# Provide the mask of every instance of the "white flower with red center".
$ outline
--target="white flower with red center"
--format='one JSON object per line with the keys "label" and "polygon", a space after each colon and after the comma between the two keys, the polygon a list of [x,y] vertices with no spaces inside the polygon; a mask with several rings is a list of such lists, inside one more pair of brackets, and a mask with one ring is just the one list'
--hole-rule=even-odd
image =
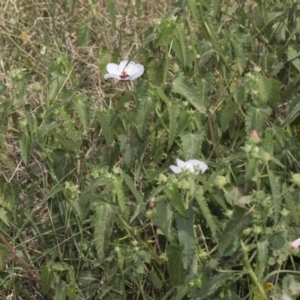
{"label": "white flower with red center", "polygon": [[131,61],[130,62],[127,60],[123,60],[125,61],[121,61],[119,65],[118,65],[114,63],[109,63],[106,68],[109,74],[105,74],[104,77],[106,79],[110,78],[114,78],[119,81],[120,80],[134,80],[140,77],[144,72],[144,66],[140,64],[137,64]]}
{"label": "white flower with red center", "polygon": [[203,174],[208,168],[208,167],[204,162],[194,159],[189,160],[185,162],[178,159],[176,159],[177,166],[171,165],[170,168],[174,173],[179,174],[177,173],[182,173],[184,169],[188,170],[189,171],[193,174],[198,174],[200,169]]}

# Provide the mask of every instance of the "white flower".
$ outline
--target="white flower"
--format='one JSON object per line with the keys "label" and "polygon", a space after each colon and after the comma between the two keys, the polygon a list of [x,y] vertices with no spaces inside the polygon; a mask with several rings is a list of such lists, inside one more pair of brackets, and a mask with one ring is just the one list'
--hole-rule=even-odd
{"label": "white flower", "polygon": [[118,80],[134,80],[141,76],[144,72],[144,66],[140,64],[137,64],[131,61],[129,63],[128,60],[123,60],[125,61],[121,61],[119,65],[118,65],[114,63],[109,63],[106,68],[109,74],[105,74],[104,77],[106,79],[110,78],[114,78]]}
{"label": "white flower", "polygon": [[300,238],[299,238],[295,240],[290,243],[291,249],[294,249],[292,250],[297,249],[298,249],[300,245]]}
{"label": "white flower", "polygon": [[183,169],[187,169],[188,170],[193,174],[197,174],[200,172],[197,170],[201,170],[203,174],[208,168],[208,167],[204,162],[194,159],[189,160],[185,162],[178,159],[176,159],[177,166],[171,165],[170,168],[174,173],[182,173]]}

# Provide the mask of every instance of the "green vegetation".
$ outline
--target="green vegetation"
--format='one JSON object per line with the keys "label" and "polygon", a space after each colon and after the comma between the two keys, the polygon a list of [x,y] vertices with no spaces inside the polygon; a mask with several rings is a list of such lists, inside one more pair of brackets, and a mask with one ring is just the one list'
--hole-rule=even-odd
{"label": "green vegetation", "polygon": [[[1,1],[2,18],[0,25],[1,52],[0,63],[0,299],[138,299],[222,299],[226,300],[295,299],[300,296],[300,262],[298,249],[291,249],[291,242],[300,238],[300,143],[299,139],[300,107],[300,7],[297,1],[233,1],[183,0],[171,2],[166,0],[98,1],[69,0],[63,1],[12,0],[8,2]],[[118,63],[124,59],[130,59],[145,66],[145,74],[134,81],[103,80],[108,62]],[[175,175],[169,168],[178,158],[185,161],[192,159],[204,161],[210,167],[205,173],[193,174],[187,170]]]}

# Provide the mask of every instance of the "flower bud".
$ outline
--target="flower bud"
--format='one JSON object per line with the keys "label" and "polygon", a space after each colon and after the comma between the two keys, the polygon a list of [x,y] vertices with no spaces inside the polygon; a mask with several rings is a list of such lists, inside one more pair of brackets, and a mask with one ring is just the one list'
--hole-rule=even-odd
{"label": "flower bud", "polygon": [[218,188],[222,189],[228,182],[227,178],[223,176],[216,176],[215,181],[214,179],[214,183]]}
{"label": "flower bud", "polygon": [[299,186],[300,186],[300,174],[293,174],[292,177],[292,182]]}
{"label": "flower bud", "polygon": [[254,144],[258,144],[260,142],[260,138],[256,130],[253,130],[250,135],[249,141],[253,143]]}

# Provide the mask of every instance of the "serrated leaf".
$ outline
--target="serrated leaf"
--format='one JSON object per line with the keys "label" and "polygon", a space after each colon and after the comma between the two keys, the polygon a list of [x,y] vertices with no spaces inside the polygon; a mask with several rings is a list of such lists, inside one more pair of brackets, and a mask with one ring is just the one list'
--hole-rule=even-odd
{"label": "serrated leaf", "polygon": [[24,162],[25,166],[28,166],[30,157],[31,147],[31,139],[27,132],[26,131],[22,131],[19,137],[19,144],[20,148],[21,156]]}
{"label": "serrated leaf", "polygon": [[135,197],[137,201],[140,205],[143,204],[143,198],[142,196],[135,186],[130,176],[122,172],[121,175],[123,179]]}
{"label": "serrated leaf", "polygon": [[191,105],[195,108],[201,113],[206,113],[206,108],[203,102],[201,95],[194,85],[193,86],[181,72],[173,81],[172,84],[173,90],[174,92],[179,94],[188,100]]}
{"label": "serrated leaf", "polygon": [[59,93],[62,89],[65,84],[67,79],[67,75],[60,75],[55,72],[53,72],[52,74],[51,72],[51,77],[48,90],[48,98],[49,100],[53,100],[57,97]]}
{"label": "serrated leaf", "polygon": [[239,108],[239,106],[237,103],[233,102],[230,102],[226,104],[225,108],[222,109],[220,123],[221,127],[221,131],[224,132],[226,129],[229,123],[232,119],[236,112]]}
{"label": "serrated leaf", "polygon": [[215,224],[214,218],[207,204],[206,200],[203,195],[203,188],[199,186],[198,186],[194,194],[195,197],[199,207],[202,213],[202,216],[205,218],[207,225],[211,231],[213,236],[216,237],[217,227],[216,222]]}
{"label": "serrated leaf", "polygon": [[193,132],[195,133],[189,132],[183,132],[180,136],[182,143],[183,153],[184,151],[184,156],[186,160],[194,158],[199,156],[201,152],[202,145],[204,138],[204,133],[202,132]]}
{"label": "serrated leaf", "polygon": [[225,229],[222,235],[221,239],[219,243],[219,255],[222,256],[229,248],[233,242],[234,240],[240,233],[243,230],[252,222],[252,217],[250,213],[246,210],[242,208],[238,207],[234,207],[233,213],[230,219],[226,225]]}
{"label": "serrated leaf", "polygon": [[64,281],[63,283],[59,284],[56,289],[55,294],[54,300],[66,300],[66,299],[68,288],[67,284]]}
{"label": "serrated leaf", "polygon": [[168,142],[168,146],[167,150],[169,150],[172,146],[177,133],[178,125],[178,119],[180,112],[180,105],[177,103],[171,103],[168,105],[169,123],[169,127]]}
{"label": "serrated leaf", "polygon": [[159,35],[155,42],[155,48],[156,48],[167,43],[173,36],[176,28],[176,24],[174,19],[172,18],[166,18],[168,19],[163,19],[159,25]]}
{"label": "serrated leaf", "polygon": [[248,53],[245,48],[246,48],[247,42],[248,42],[246,36],[243,32],[240,31],[240,27],[234,26],[230,33],[230,36],[232,44],[234,50],[237,63],[237,66],[240,74],[243,74],[248,60]]}
{"label": "serrated leaf", "polygon": [[106,113],[101,111],[97,111],[96,114],[97,119],[100,124],[105,140],[107,145],[110,145],[112,142],[112,130],[107,119]]}
{"label": "serrated leaf", "polygon": [[274,212],[274,220],[275,224],[277,224],[279,215],[281,208],[281,196],[280,187],[281,185],[279,181],[279,177],[276,177],[271,170],[270,172],[269,170],[268,175],[272,193],[273,204]]}
{"label": "serrated leaf", "polygon": [[93,220],[93,224],[95,232],[94,237],[97,252],[98,258],[100,262],[103,260],[105,251],[108,247],[113,227],[115,216],[117,211],[117,207],[107,204],[96,204],[95,207],[95,216]]}
{"label": "serrated leaf", "polygon": [[263,238],[256,242],[257,252],[257,260],[255,269],[255,273],[257,277],[260,282],[263,280],[264,274],[265,271],[268,266],[269,250],[269,241],[266,239]]}
{"label": "serrated leaf", "polygon": [[263,147],[263,149],[271,155],[273,155],[274,151],[273,133],[272,129],[268,128],[265,131],[262,147]]}
{"label": "serrated leaf", "polygon": [[82,143],[75,142],[73,139],[67,138],[56,132],[51,133],[56,140],[58,142],[67,150],[71,151],[75,151],[78,152],[80,148],[81,144]]}
{"label": "serrated leaf", "polygon": [[255,107],[252,106],[247,110],[245,119],[246,133],[250,135],[250,134],[252,130],[257,130],[258,134],[262,134],[267,124],[268,118],[271,114],[272,113],[272,109],[271,108],[267,106]]}
{"label": "serrated leaf", "polygon": [[168,272],[170,277],[170,281],[171,285],[176,286],[177,286],[184,283],[186,275],[185,271],[183,267],[182,262],[181,250],[178,246],[172,245],[168,245],[166,249],[166,251],[168,259]]}
{"label": "serrated leaf", "polygon": [[221,288],[228,279],[228,274],[224,273],[222,273],[212,277],[210,280],[206,281],[204,285],[201,288],[200,292],[197,293],[194,298],[195,300],[214,299],[216,299],[211,296],[220,288]]}
{"label": "serrated leaf", "polygon": [[156,201],[155,207],[153,211],[153,220],[154,224],[158,226],[169,241],[171,243],[174,239],[174,235],[172,232],[173,211],[171,206],[172,205],[163,199],[165,198],[157,198]]}
{"label": "serrated leaf", "polygon": [[272,245],[274,251],[275,250],[281,250],[288,247],[286,246],[289,245],[287,238],[287,233],[285,230],[281,230],[281,231],[276,232],[270,236],[269,235],[269,240]]}
{"label": "serrated leaf", "polygon": [[63,179],[68,175],[70,175],[71,171],[75,169],[74,163],[74,159],[73,155],[75,154],[70,153],[63,149],[54,149],[52,153],[51,152],[51,157],[53,161],[53,168],[54,172],[58,179],[58,180],[62,180]]}
{"label": "serrated leaf", "polygon": [[284,194],[285,201],[287,205],[287,209],[290,211],[293,218],[296,224],[299,225],[300,221],[299,219],[299,215],[297,211],[297,207],[296,205],[297,203],[290,193],[291,192],[285,191],[283,191],[283,196]]}
{"label": "serrated leaf", "polygon": [[43,266],[42,269],[42,273],[41,277],[42,287],[43,293],[47,294],[50,288],[54,277],[54,273],[52,269],[48,266]]}
{"label": "serrated leaf", "polygon": [[137,149],[139,141],[137,136],[135,132],[132,132],[126,135],[124,134],[119,135],[118,139],[119,139],[120,144],[120,148],[124,158],[125,165],[129,168],[131,167],[136,157],[137,153]]}
{"label": "serrated leaf", "polygon": [[195,245],[193,227],[193,222],[191,218],[185,218],[179,215],[176,219],[177,228],[179,243],[182,248],[182,258],[183,268],[187,270],[193,258],[194,246]]}
{"label": "serrated leaf", "polygon": [[83,134],[87,134],[87,133],[89,129],[90,118],[89,115],[89,106],[88,99],[86,96],[83,96],[79,97],[74,101],[76,106],[79,117],[80,120],[83,127]]}
{"label": "serrated leaf", "polygon": [[137,112],[136,123],[137,131],[140,138],[143,138],[146,130],[149,126],[149,121],[151,116],[151,112],[152,112],[155,106],[156,101],[156,97],[150,92],[149,93],[138,96],[139,104]]}
{"label": "serrated leaf", "polygon": [[176,32],[175,37],[177,38],[173,40],[173,44],[172,46],[178,57],[182,63],[184,68],[186,68],[189,63],[188,62],[188,54],[187,56],[188,51],[187,46],[188,44],[185,32],[184,31],[183,23],[181,22],[179,22],[176,26]]}
{"label": "serrated leaf", "polygon": [[84,48],[88,47],[89,43],[91,39],[91,29],[87,24],[81,23],[76,29],[76,33],[77,41],[80,47]]}
{"label": "serrated leaf", "polygon": [[114,177],[113,180],[113,191],[114,193],[117,197],[117,199],[119,207],[124,219],[127,220],[129,214],[128,205],[127,206],[128,201],[124,194],[123,185],[122,179],[119,177]]}
{"label": "serrated leaf", "polygon": [[184,217],[189,218],[189,216],[186,210],[183,200],[183,198],[178,189],[177,185],[173,184],[171,185],[169,185],[164,188],[164,192],[177,212],[178,212]]}
{"label": "serrated leaf", "polygon": [[256,74],[255,79],[259,99],[262,104],[268,104],[269,99],[271,91],[271,83],[269,79],[263,75],[261,74]]}

